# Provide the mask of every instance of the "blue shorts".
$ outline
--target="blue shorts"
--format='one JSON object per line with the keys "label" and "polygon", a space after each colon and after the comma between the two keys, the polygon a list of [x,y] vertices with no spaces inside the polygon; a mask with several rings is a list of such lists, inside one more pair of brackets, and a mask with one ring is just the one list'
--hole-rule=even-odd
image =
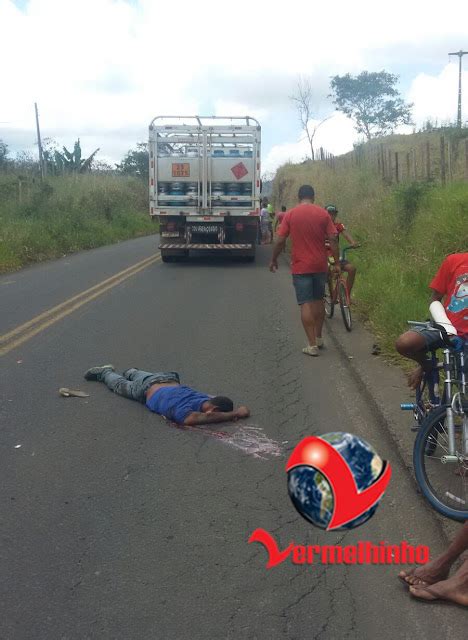
{"label": "blue shorts", "polygon": [[323,299],[325,295],[325,286],[327,277],[327,273],[311,273],[307,274],[293,274],[293,283],[295,290],[298,305]]}

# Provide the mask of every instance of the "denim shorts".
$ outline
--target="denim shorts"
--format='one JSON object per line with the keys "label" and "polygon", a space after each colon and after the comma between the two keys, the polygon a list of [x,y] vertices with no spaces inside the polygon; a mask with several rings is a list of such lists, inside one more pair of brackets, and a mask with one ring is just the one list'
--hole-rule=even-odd
{"label": "denim shorts", "polygon": [[426,345],[426,350],[430,351],[445,347],[438,330],[421,327],[415,327],[410,329],[410,331],[417,333],[421,335],[425,341]]}
{"label": "denim shorts", "polygon": [[311,273],[307,274],[293,274],[293,283],[295,290],[298,305],[323,299],[325,295],[325,286],[327,277],[327,273]]}

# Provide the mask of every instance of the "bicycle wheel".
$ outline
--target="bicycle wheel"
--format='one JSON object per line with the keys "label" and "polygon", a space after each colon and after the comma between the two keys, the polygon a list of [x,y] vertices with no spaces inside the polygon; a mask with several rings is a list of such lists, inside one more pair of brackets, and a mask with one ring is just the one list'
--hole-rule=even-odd
{"label": "bicycle wheel", "polygon": [[446,407],[441,406],[428,414],[422,424],[415,441],[413,452],[413,462],[417,482],[424,496],[435,510],[444,516],[459,521],[466,521],[468,517],[468,458],[463,456],[463,429],[461,416],[454,416],[455,422],[455,432],[456,450],[460,454],[457,462],[443,462],[441,457],[448,454],[448,434],[446,424]]}
{"label": "bicycle wheel", "polygon": [[324,303],[325,303],[325,313],[328,318],[332,318],[334,314],[334,309],[335,307],[333,297],[333,288],[334,280],[329,276],[326,283]]}
{"label": "bicycle wheel", "polygon": [[338,287],[340,306],[344,324],[347,331],[352,331],[352,320],[350,306],[350,302],[348,292],[345,283],[340,280],[338,284]]}

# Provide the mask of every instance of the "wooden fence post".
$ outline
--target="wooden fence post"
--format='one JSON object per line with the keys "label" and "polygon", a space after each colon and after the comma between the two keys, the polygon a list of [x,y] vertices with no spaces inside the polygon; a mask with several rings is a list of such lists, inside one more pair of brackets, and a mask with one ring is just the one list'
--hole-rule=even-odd
{"label": "wooden fence post", "polygon": [[468,182],[468,138],[466,139],[465,140],[465,146],[464,144],[465,150],[465,180],[467,180]]}
{"label": "wooden fence post", "polygon": [[411,174],[410,154],[409,151],[407,154],[406,152],[406,180],[409,181],[410,181],[411,177],[410,172]]}
{"label": "wooden fence post", "polygon": [[431,157],[430,144],[428,140],[426,143],[426,178],[429,182],[431,179]]}
{"label": "wooden fence post", "polygon": [[449,182],[453,181],[452,180],[452,146],[450,138],[449,138],[447,142],[447,177]]}
{"label": "wooden fence post", "polygon": [[385,178],[385,166],[384,151],[384,147],[383,143],[380,143],[380,153],[381,163],[380,161],[382,173],[382,177]]}
{"label": "wooden fence post", "polygon": [[444,185],[446,184],[446,175],[445,152],[445,139],[443,135],[440,138],[440,172],[441,184]]}
{"label": "wooden fence post", "polygon": [[416,151],[413,147],[412,151],[412,155],[413,175],[413,181],[417,181],[417,168],[416,155]]}
{"label": "wooden fence post", "polygon": [[399,161],[398,152],[395,152],[395,179],[396,183],[399,183]]}

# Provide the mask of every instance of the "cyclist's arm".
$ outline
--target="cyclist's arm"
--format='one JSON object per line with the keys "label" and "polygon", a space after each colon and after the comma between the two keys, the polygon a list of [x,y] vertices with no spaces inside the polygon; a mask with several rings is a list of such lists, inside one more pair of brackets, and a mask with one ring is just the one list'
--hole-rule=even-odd
{"label": "cyclist's arm", "polygon": [[335,261],[335,266],[339,265],[340,264],[339,259],[339,248],[338,241],[336,235],[329,235],[327,238],[328,242],[329,242],[333,257]]}
{"label": "cyclist's arm", "polygon": [[342,234],[348,243],[353,246],[357,244],[355,240],[352,237],[347,231],[343,231]]}

